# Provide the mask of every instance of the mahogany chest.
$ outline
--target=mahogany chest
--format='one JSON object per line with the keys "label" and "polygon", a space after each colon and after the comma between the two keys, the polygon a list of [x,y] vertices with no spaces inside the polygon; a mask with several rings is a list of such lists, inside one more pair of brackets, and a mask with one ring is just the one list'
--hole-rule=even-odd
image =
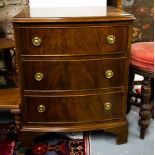
{"label": "mahogany chest", "polygon": [[117,135],[117,144],[121,144],[127,142],[128,128],[128,124],[126,120],[126,108],[128,85],[129,51],[130,53],[131,35],[133,18],[131,15],[112,7],[108,7],[107,15],[103,16],[77,17],[61,17],[57,18],[53,17],[43,18],[45,17],[31,17],[30,13],[28,8],[14,18],[13,22],[15,35],[17,56],[17,61],[19,72],[19,85],[21,93],[21,108],[22,116],[20,132],[25,143],[29,144],[29,142],[34,136],[48,132],[60,132],[102,130],[113,133]]}

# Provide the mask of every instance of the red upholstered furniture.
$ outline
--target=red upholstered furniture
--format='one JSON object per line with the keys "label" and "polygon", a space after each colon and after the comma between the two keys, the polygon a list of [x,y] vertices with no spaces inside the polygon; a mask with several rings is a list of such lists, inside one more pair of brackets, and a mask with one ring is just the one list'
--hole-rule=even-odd
{"label": "red upholstered furniture", "polygon": [[131,49],[131,64],[149,72],[153,72],[154,70],[154,43],[152,42],[139,42],[141,43],[136,43],[132,44]]}
{"label": "red upholstered furniture", "polygon": [[[140,137],[142,139],[144,139],[145,135],[146,128],[149,126],[149,122],[153,112],[153,106],[150,101],[153,97],[154,74],[154,43],[152,42],[139,42],[141,43],[136,43],[132,44],[131,49],[131,62],[129,76],[129,84],[128,103],[127,112],[131,111],[130,110],[131,105],[134,105],[140,107],[139,117],[140,116],[139,124],[141,128]],[[143,81],[134,81],[134,78],[135,74],[141,75],[145,78],[144,79]],[[141,85],[141,91],[133,91],[134,84],[135,85]]]}

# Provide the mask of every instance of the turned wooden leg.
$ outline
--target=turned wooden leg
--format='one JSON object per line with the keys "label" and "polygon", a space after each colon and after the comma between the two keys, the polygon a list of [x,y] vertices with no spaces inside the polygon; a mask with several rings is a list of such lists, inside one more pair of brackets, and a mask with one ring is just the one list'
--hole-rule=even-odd
{"label": "turned wooden leg", "polygon": [[13,115],[14,113],[15,119],[15,123],[17,127],[17,129],[20,129],[21,123],[21,110],[19,109],[10,109],[10,111]]}
{"label": "turned wooden leg", "polygon": [[147,129],[149,125],[150,119],[152,115],[151,112],[152,114],[151,109],[152,109],[149,101],[150,101],[151,92],[150,81],[149,79],[145,78],[144,79],[143,84],[141,90],[141,108],[139,114],[141,118],[140,117],[139,124],[141,128],[140,135],[141,140],[142,139],[144,139],[146,130]]}
{"label": "turned wooden leg", "polygon": [[151,85],[150,83],[151,87],[151,93],[150,102],[152,105],[152,110],[151,108],[152,113],[152,117],[154,120],[154,78],[149,79],[151,80]]}

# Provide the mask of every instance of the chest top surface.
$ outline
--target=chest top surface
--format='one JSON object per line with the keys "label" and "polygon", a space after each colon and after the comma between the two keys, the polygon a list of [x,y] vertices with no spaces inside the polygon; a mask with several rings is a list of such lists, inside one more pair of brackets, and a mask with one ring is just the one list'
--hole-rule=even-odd
{"label": "chest top surface", "polygon": [[[96,8],[79,8],[59,8],[49,9],[37,8],[29,9],[31,8],[26,8],[16,16],[14,18],[13,22],[18,23],[22,22],[23,23],[27,23],[31,22],[38,23],[36,22],[43,23],[41,22],[57,23],[66,22],[64,23],[79,22],[99,22],[118,21],[129,21],[134,20],[134,18],[131,14],[127,13],[120,9],[110,6],[108,6],[106,10],[106,11],[100,7]],[[83,12],[84,14],[80,13]],[[34,12],[36,13],[31,13]]]}

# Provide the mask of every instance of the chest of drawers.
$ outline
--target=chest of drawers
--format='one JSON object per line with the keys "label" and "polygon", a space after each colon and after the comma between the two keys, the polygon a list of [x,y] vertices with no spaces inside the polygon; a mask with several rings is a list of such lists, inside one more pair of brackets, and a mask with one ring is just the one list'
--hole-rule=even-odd
{"label": "chest of drawers", "polygon": [[129,55],[131,39],[131,30],[133,18],[132,16],[114,8],[108,8],[107,16],[93,17],[43,18],[31,17],[27,9],[19,15],[15,17],[13,22],[15,35],[17,55],[17,62],[19,70],[19,78],[21,94],[21,109],[22,115],[20,132],[25,143],[29,144],[29,142],[34,136],[48,132],[88,131],[91,130],[102,130],[113,133],[117,135],[117,144],[121,144],[127,142],[128,129],[128,125],[125,117],[128,79]]}

